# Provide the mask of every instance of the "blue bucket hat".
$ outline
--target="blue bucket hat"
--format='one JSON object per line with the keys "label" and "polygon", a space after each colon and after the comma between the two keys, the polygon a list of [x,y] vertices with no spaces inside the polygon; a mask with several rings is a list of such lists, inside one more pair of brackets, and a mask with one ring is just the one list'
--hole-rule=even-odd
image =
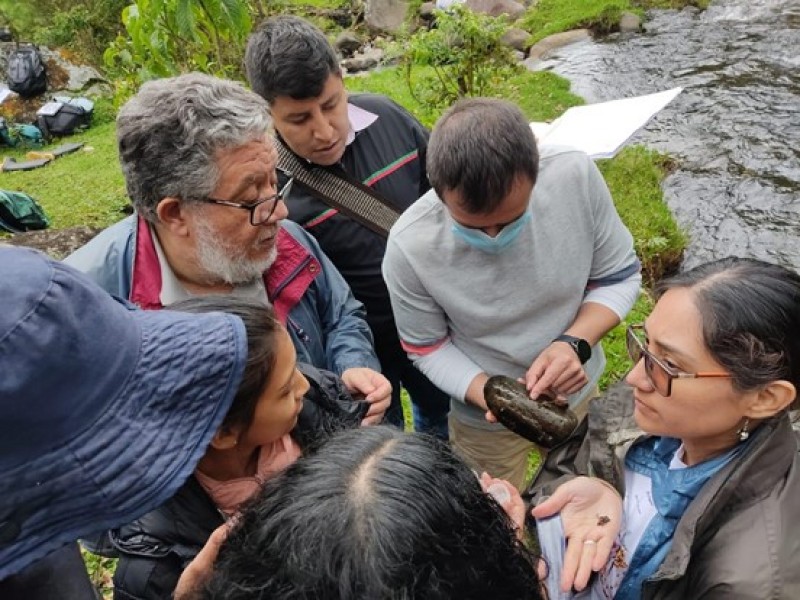
{"label": "blue bucket hat", "polygon": [[0,248],[0,521],[0,581],[76,538],[131,521],[168,500],[192,473],[229,408],[239,386],[247,356],[246,332],[240,318],[217,313],[199,315],[165,311],[141,311],[124,301],[114,299],[80,273],[37,252],[19,248]]}

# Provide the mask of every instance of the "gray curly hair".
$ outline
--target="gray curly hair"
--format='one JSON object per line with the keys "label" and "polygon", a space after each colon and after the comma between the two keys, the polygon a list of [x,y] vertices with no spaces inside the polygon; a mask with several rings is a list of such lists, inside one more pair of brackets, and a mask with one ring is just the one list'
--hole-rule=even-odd
{"label": "gray curly hair", "polygon": [[137,94],[122,107],[117,118],[117,136],[120,161],[130,199],[139,214],[150,222],[157,222],[156,207],[164,197],[176,197],[187,201],[210,195],[218,183],[219,173],[214,155],[221,149],[238,147],[255,140],[259,140],[272,133],[268,107],[264,100],[238,83],[198,73],[191,73],[145,83]]}

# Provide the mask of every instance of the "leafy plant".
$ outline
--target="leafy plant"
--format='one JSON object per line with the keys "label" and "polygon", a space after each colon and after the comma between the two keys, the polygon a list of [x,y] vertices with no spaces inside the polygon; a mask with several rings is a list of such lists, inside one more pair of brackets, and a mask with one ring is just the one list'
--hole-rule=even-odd
{"label": "leafy plant", "polygon": [[[411,36],[402,59],[406,69],[406,81],[413,97],[421,104],[445,107],[461,97],[490,95],[504,80],[518,72],[520,68],[517,64],[510,49],[500,42],[508,27],[505,17],[496,18],[476,13],[462,5],[454,5],[446,11],[435,10],[436,25],[433,29],[420,31]],[[418,69],[422,65],[431,69]]]}
{"label": "leafy plant", "polygon": [[141,83],[154,78],[170,76],[186,71],[200,71],[222,77],[241,78],[241,51],[252,26],[248,0],[136,0],[122,11],[122,21],[127,35],[119,35],[104,52],[104,61],[108,70],[117,79],[115,98],[119,104],[137,90]]}
{"label": "leafy plant", "polygon": [[38,0],[34,2],[21,2],[17,0],[0,0],[0,25],[10,26],[16,38],[25,41],[33,41],[39,44],[64,48],[68,48],[83,61],[98,64],[102,59],[102,54],[108,42],[116,36],[121,28],[120,13],[129,0],[94,0],[90,3],[83,0]]}

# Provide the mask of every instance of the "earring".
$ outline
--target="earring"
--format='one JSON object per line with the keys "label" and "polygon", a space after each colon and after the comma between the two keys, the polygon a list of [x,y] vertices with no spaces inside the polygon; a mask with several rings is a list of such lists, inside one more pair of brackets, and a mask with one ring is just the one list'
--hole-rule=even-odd
{"label": "earring", "polygon": [[737,430],[737,434],[740,442],[744,442],[748,439],[750,434],[748,430],[749,423],[749,419],[745,418],[744,422],[740,429]]}

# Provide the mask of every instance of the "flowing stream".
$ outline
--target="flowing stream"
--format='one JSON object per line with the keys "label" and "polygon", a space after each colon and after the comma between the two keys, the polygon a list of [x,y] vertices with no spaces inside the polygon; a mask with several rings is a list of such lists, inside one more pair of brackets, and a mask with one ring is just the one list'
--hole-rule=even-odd
{"label": "flowing stream", "polygon": [[665,179],[664,197],[680,225],[689,233],[691,240],[684,259],[685,268],[709,259],[732,255],[760,258],[800,269],[800,0],[719,0],[706,10],[650,11],[645,22],[644,34],[611,36],[601,41],[589,41],[561,48],[540,65],[570,79],[574,91],[590,103],[643,94],[683,85],[684,91],[633,140],[675,156],[679,168]]}

